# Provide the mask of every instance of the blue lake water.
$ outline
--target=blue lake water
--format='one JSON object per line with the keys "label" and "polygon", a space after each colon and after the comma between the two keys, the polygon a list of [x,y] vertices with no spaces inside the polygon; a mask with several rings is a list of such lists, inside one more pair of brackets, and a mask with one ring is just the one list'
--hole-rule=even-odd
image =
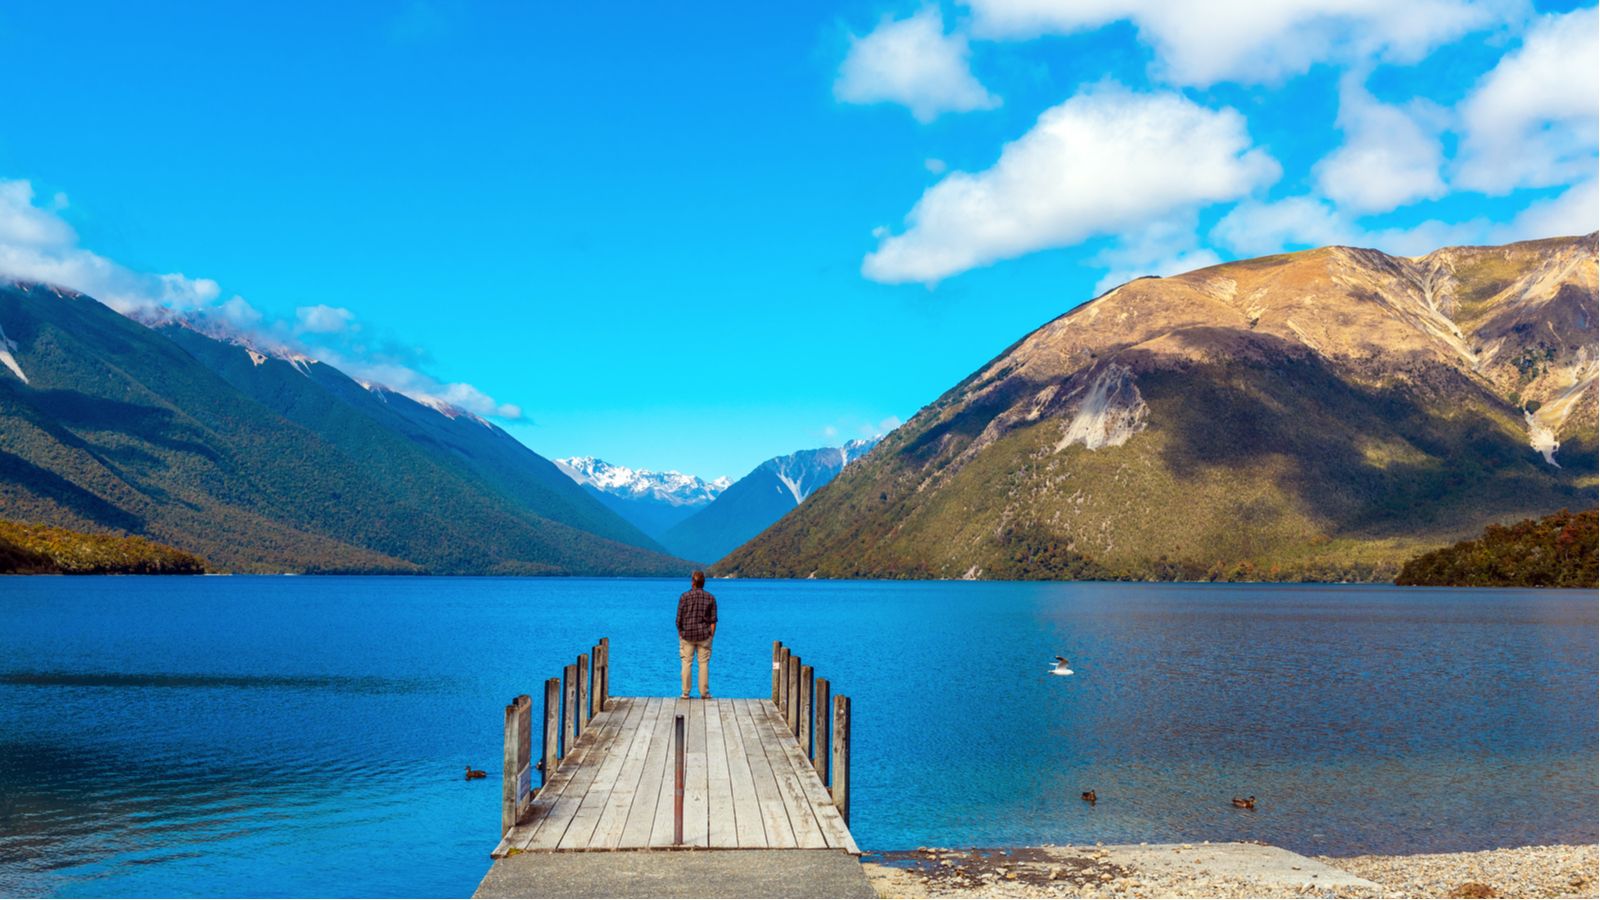
{"label": "blue lake water", "polygon": [[[783,640],[854,703],[853,831],[863,848],[1256,839],[1308,853],[1427,852],[1597,840],[1597,601],[1593,591],[1448,590],[1365,586],[715,581],[721,616],[711,673],[718,696],[769,696],[771,640]],[[685,583],[648,580],[234,577],[228,578],[0,578],[0,896],[468,896],[486,870],[498,833],[502,710],[605,636],[611,638],[613,695],[668,695],[678,691],[674,604]],[[1045,673],[1056,652],[1074,661],[1074,677]],[[1258,796],[1255,811],[1233,809],[1231,796]],[[489,780],[463,781],[466,765],[490,770]],[[1077,797],[1091,787],[1101,800],[1091,809]]]}

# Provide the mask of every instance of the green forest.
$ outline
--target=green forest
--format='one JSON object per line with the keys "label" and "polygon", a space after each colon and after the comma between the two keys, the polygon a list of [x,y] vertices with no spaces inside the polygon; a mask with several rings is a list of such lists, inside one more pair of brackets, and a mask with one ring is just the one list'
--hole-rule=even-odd
{"label": "green forest", "polygon": [[1597,588],[1597,554],[1600,550],[1600,510],[1592,509],[1574,514],[1565,509],[1537,520],[1527,519],[1510,526],[1491,524],[1481,538],[1425,553],[1406,563],[1395,580],[1396,585],[1500,587],[1536,587]]}
{"label": "green forest", "polygon": [[0,521],[0,574],[204,574],[207,570],[205,561],[198,556],[136,537],[90,534],[44,525],[30,525]]}

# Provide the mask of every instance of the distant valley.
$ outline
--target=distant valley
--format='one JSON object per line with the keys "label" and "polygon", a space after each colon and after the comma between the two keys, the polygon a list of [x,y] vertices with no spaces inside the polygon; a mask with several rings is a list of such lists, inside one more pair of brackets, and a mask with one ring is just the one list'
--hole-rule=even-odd
{"label": "distant valley", "polygon": [[841,471],[845,465],[864,455],[880,438],[853,440],[842,446],[805,450],[767,460],[735,483],[724,477],[708,482],[672,471],[659,473],[616,466],[589,456],[554,461],[565,473],[608,506],[682,558],[714,562],[771,526]]}
{"label": "distant valley", "polygon": [[1595,507],[1600,478],[1597,446],[1596,234],[1491,247],[1450,247],[1413,259],[1339,246],[1230,263],[1171,277],[1138,279],[1068,311],[1022,339],[941,396],[775,525],[717,562],[715,575],[745,577],[1390,581],[1410,555],[1478,535],[1487,525]]}
{"label": "distant valley", "polygon": [[652,538],[659,540],[666,531],[715,500],[732,482],[724,476],[709,482],[673,471],[659,472],[631,469],[591,457],[573,457],[554,460],[555,465],[565,474],[602,503]]}

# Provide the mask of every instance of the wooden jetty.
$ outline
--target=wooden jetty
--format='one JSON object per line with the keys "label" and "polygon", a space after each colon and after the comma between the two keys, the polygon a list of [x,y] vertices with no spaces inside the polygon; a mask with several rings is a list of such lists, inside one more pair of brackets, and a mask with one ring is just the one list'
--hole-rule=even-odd
{"label": "wooden jetty", "polygon": [[[507,707],[502,839],[491,855],[498,859],[518,853],[655,849],[837,849],[857,856],[861,853],[849,831],[850,698],[830,695],[830,686],[779,642],[774,642],[771,699],[609,697],[610,645],[605,639],[545,685],[542,754],[536,761],[532,752],[532,698],[524,694]],[[542,785],[535,791],[531,783],[537,770]]]}

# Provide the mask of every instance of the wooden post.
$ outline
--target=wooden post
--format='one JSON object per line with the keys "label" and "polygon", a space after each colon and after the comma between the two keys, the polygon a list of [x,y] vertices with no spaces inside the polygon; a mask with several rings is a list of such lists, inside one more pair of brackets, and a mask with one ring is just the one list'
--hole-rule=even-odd
{"label": "wooden post", "polygon": [[833,800],[847,827],[849,823],[850,795],[850,782],[849,771],[851,736],[850,731],[850,698],[841,695],[833,698],[832,780],[830,785]]}
{"label": "wooden post", "polygon": [[604,676],[604,650],[603,645],[597,643],[592,650],[593,675],[591,685],[590,717],[592,717],[604,711],[604,697],[602,683]]}
{"label": "wooden post", "polygon": [[799,727],[797,738],[808,759],[812,758],[811,742],[813,713],[812,708],[812,688],[814,677],[813,666],[801,666],[799,674],[799,698],[797,722]]}
{"label": "wooden post", "polygon": [[502,838],[512,829],[531,800],[531,696],[519,695],[505,710],[505,735],[503,764]]}
{"label": "wooden post", "polygon": [[577,699],[577,731],[580,735],[587,730],[592,714],[590,703],[591,699],[591,681],[590,658],[586,653],[577,657],[576,667],[578,676]]}
{"label": "wooden post", "polygon": [[782,679],[782,641],[773,641],[772,690],[772,701],[776,707],[780,702],[780,694]]}
{"label": "wooden post", "polygon": [[813,706],[815,722],[814,727],[814,741],[815,749],[814,766],[819,777],[825,785],[829,783],[829,763],[831,746],[829,727],[829,721],[831,709],[830,686],[827,679],[815,679]]}
{"label": "wooden post", "polygon": [[606,700],[611,700],[611,637],[601,637],[600,642],[600,660],[605,661],[605,677],[600,685],[600,709],[597,709],[598,713],[605,713],[605,706]]}
{"label": "wooden post", "polygon": [[549,783],[553,777],[559,761],[561,686],[560,679],[550,678],[545,682],[543,749],[541,772],[541,786]]}
{"label": "wooden post", "polygon": [[787,679],[788,701],[786,707],[786,722],[789,732],[793,736],[798,736],[798,726],[801,658],[797,656],[790,656],[788,660],[788,674]]}
{"label": "wooden post", "polygon": [[685,790],[685,719],[683,714],[676,715],[674,736],[675,750],[674,834],[674,845],[683,845],[683,817]]}
{"label": "wooden post", "polygon": [[577,665],[565,665],[563,675],[564,696],[563,705],[563,730],[562,753],[563,759],[571,753],[577,737],[576,707],[577,703]]}
{"label": "wooden post", "polygon": [[789,670],[788,663],[791,653],[789,648],[785,647],[780,650],[779,669],[780,674],[779,695],[777,702],[778,710],[786,717],[789,692],[788,686],[789,682]]}

